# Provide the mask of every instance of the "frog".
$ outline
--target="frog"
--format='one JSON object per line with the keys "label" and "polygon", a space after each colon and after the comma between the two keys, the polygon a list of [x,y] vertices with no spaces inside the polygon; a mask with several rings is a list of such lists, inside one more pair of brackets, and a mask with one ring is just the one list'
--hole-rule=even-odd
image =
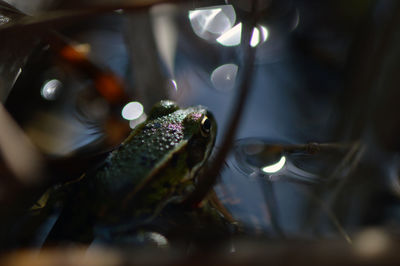
{"label": "frog", "polygon": [[[47,237],[50,244],[62,240],[77,242],[90,243],[97,234],[109,239],[111,235],[124,235],[128,232],[136,231],[152,227],[165,228],[157,232],[177,231],[180,223],[197,223],[202,228],[200,220],[213,221],[223,226],[227,223],[222,213],[205,199],[196,210],[188,210],[180,205],[189,194],[195,191],[199,176],[203,170],[212,152],[216,140],[217,126],[214,116],[204,106],[195,106],[181,109],[174,101],[163,100],[153,106],[146,120],[135,127],[127,138],[98,166],[84,174],[77,180],[61,187],[56,195],[66,195],[60,216]],[[55,197],[47,195],[47,202],[56,202]],[[170,230],[171,226],[176,229]]]}

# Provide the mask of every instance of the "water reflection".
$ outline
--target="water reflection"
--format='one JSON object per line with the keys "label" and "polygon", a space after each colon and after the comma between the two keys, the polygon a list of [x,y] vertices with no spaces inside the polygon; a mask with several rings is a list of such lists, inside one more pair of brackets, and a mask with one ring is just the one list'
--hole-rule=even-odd
{"label": "water reflection", "polygon": [[238,70],[238,66],[235,64],[225,64],[221,66],[220,66],[213,71],[210,78],[212,83],[217,90],[224,91],[228,91],[234,88],[235,83]]}
{"label": "water reflection", "polygon": [[284,156],[282,156],[280,160],[276,163],[266,166],[262,168],[262,171],[268,174],[270,174],[278,172],[285,166],[286,161],[286,157]]}
{"label": "water reflection", "polygon": [[266,233],[275,236],[315,236],[315,230],[322,234],[340,234],[349,242],[349,237],[331,209],[314,191],[331,187],[336,182],[326,182],[334,180],[327,179],[333,168],[337,168],[339,162],[343,159],[344,155],[352,146],[351,144],[337,143],[327,143],[293,144],[277,139],[270,140],[262,138],[244,138],[236,141],[231,154],[227,160],[227,166],[222,173],[221,186],[217,192],[234,216],[249,228],[259,228]]}
{"label": "water reflection", "polygon": [[316,183],[320,182],[324,179],[317,170],[316,173],[301,168],[296,165],[296,162],[299,158],[304,159],[311,165],[316,164],[318,160],[316,160],[317,155],[311,155],[307,149],[307,145],[296,145],[292,145],[283,143],[275,143],[261,139],[255,138],[250,138],[237,141],[234,147],[234,156],[235,160],[234,165],[242,172],[248,176],[261,175],[266,175],[270,181],[289,180],[310,183]]}

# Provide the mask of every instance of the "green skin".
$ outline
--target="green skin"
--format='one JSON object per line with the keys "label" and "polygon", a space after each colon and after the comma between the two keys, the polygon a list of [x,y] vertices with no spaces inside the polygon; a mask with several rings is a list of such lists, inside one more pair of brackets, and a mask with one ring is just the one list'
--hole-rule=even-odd
{"label": "green skin", "polygon": [[59,239],[73,235],[78,236],[78,241],[89,241],[93,236],[83,224],[92,227],[96,224],[109,225],[117,225],[127,221],[133,221],[144,224],[149,223],[161,213],[171,203],[178,203],[195,188],[196,176],[209,157],[215,141],[216,131],[216,124],[214,118],[205,108],[200,106],[181,109],[174,103],[170,101],[161,101],[153,107],[147,120],[136,127],[119,148],[112,152],[104,163],[96,170],[86,174],[81,179],[70,186],[69,190],[78,191],[69,194],[67,202],[62,215],[50,234],[50,238]]}
{"label": "green skin", "polygon": [[[187,189],[193,186],[193,182],[198,170],[203,166],[211,152],[216,137],[216,124],[211,114],[201,106],[184,109],[179,109],[177,105],[169,101],[162,101],[155,106],[150,113],[149,119],[134,129],[130,135],[117,150],[111,153],[104,167],[98,171],[90,182],[92,195],[98,200],[98,207],[99,215],[104,216],[109,212],[118,212],[122,211],[129,216],[152,215],[155,209],[159,211],[166,202],[173,197],[179,200]],[[208,119],[211,124],[210,130],[206,133],[202,127],[203,119]],[[107,203],[103,202],[106,197],[108,199]]]}

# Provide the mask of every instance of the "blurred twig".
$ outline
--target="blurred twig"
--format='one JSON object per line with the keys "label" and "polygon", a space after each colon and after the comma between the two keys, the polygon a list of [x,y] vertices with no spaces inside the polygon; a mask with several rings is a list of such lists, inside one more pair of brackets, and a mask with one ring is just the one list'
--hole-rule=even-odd
{"label": "blurred twig", "polygon": [[19,182],[26,185],[39,182],[43,176],[44,161],[39,151],[32,144],[24,133],[7,112],[4,107],[0,103],[0,151],[4,160]]}
{"label": "blurred twig", "polygon": [[338,231],[341,236],[345,239],[347,243],[352,244],[352,240],[350,236],[343,227],[335,214],[332,210],[332,206],[330,206],[330,202],[327,203],[317,195],[313,193],[306,193],[301,190],[299,190],[312,200],[318,204],[318,211],[316,212],[315,213],[310,222],[310,226],[312,229],[315,225],[320,214],[325,213],[328,217],[334,226]]}
{"label": "blurred twig", "polygon": [[94,16],[105,14],[118,10],[123,10],[129,12],[138,12],[147,10],[156,4],[169,3],[177,3],[184,2],[181,0],[148,0],[136,1],[120,0],[122,1],[104,2],[100,4],[95,2],[94,4],[68,9],[47,11],[43,13],[39,13],[34,16],[27,16],[15,21],[10,22],[4,25],[0,26],[0,32],[24,30],[24,31],[41,29],[48,30],[52,28],[68,25],[75,23],[80,20],[87,19]]}
{"label": "blurred twig", "polygon": [[[0,56],[1,60],[0,69],[0,101],[4,102],[21,71],[21,69],[38,40],[38,36],[31,32],[25,32],[21,34],[11,31],[0,33]],[[13,23],[13,21],[21,19],[24,15],[7,3],[0,0],[0,28],[5,27],[6,24]]]}
{"label": "blurred twig", "polygon": [[22,212],[32,204],[42,190],[43,184],[47,181],[45,177],[45,163],[44,159],[38,150],[32,144],[24,133],[10,116],[0,102],[0,181],[0,211],[2,219],[0,221],[0,248],[7,248],[2,245],[11,245],[8,236],[11,228],[15,223]]}
{"label": "blurred twig", "polygon": [[[373,92],[382,74],[383,67],[393,42],[393,37],[397,30],[399,24],[400,14],[400,1],[371,1],[369,10],[359,24],[358,30],[348,53],[348,57],[346,69],[347,87],[344,93],[343,97],[345,105],[342,114],[343,128],[339,131],[348,139],[356,139],[360,138],[365,127],[375,101]],[[383,10],[381,5],[392,6],[388,11],[389,15],[377,14]]]}
{"label": "blurred twig", "polygon": [[[137,250],[121,250],[101,248],[95,248],[88,252],[86,247],[44,249],[39,255],[36,251],[18,251],[2,256],[0,263],[7,266],[41,265],[41,266],[54,265],[106,265],[110,266],[131,265],[296,265],[300,266],[307,265],[397,265],[400,259],[399,248],[399,241],[390,236],[390,232],[380,230],[370,231],[360,232],[355,240],[354,245],[343,245],[343,241],[332,240],[328,241],[311,241],[299,240],[270,242],[266,240],[235,239],[235,252],[222,252],[218,249],[212,252],[192,252],[188,255],[178,251],[170,252],[166,250],[150,248]],[[378,241],[372,244],[364,241]]]}
{"label": "blurred twig", "polygon": [[328,178],[329,181],[338,180],[337,184],[328,187],[328,194],[327,199],[324,200],[321,195],[323,195],[327,192],[323,189],[316,192],[307,193],[307,195],[319,205],[318,209],[312,213],[312,215],[309,219],[310,221],[308,225],[309,227],[314,228],[318,222],[318,219],[323,212],[327,214],[330,220],[338,230],[341,235],[345,238],[348,243],[352,243],[351,239],[341,224],[338,218],[333,211],[333,206],[338,198],[338,196],[348,181],[348,177],[356,171],[357,167],[362,155],[364,154],[365,148],[359,141],[353,143],[349,150],[339,164],[333,171]]}
{"label": "blurred twig", "polygon": [[[368,11],[362,20],[360,20],[358,30],[348,53],[349,55],[346,69],[347,73],[346,88],[343,97],[345,104],[342,115],[342,127],[339,131],[344,139],[349,140],[359,139],[352,147],[330,176],[329,180],[340,180],[335,185],[324,188],[318,187],[317,195],[312,195],[323,205],[325,209],[331,212],[341,193],[352,177],[355,177],[354,173],[358,169],[358,165],[364,154],[366,145],[369,145],[364,138],[369,129],[371,116],[376,110],[374,110],[376,99],[374,92],[377,88],[384,70],[384,66],[393,44],[396,31],[400,22],[400,2],[396,1],[390,1],[386,2],[378,1],[371,1]],[[324,209],[317,209],[310,218],[311,222],[307,225],[312,227],[316,225],[318,216]],[[391,7],[384,17],[381,4],[385,7]],[[340,223],[332,212],[332,217]],[[324,200],[321,195],[328,195]]]}

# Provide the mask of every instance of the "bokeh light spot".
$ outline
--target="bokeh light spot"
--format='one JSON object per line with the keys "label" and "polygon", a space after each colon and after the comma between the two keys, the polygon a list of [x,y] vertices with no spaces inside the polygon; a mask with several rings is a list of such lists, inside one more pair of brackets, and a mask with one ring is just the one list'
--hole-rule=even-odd
{"label": "bokeh light spot", "polygon": [[218,38],[217,37],[217,42],[224,46],[235,46],[239,45],[241,41],[242,23],[240,23],[238,24],[223,34]]}
{"label": "bokeh light spot", "polygon": [[222,91],[228,91],[234,88],[235,83],[238,69],[238,66],[235,64],[225,64],[221,66],[220,66],[213,71],[211,75],[211,81],[216,89]]}
{"label": "bokeh light spot", "polygon": [[140,103],[136,101],[135,101],[127,104],[126,104],[122,110],[122,117],[127,120],[133,120],[139,118],[143,113],[143,105]]}
{"label": "bokeh light spot", "polygon": [[286,162],[286,157],[284,156],[282,156],[278,162],[274,164],[266,166],[262,168],[262,171],[269,174],[278,172],[279,171],[283,168]]}
{"label": "bokeh light spot", "polygon": [[236,14],[234,8],[230,5],[221,5],[219,6],[215,6],[197,9],[189,11],[189,16],[190,23],[195,34],[203,39],[211,41],[215,41],[216,38],[225,32],[232,28],[236,20]]}
{"label": "bokeh light spot", "polygon": [[41,94],[44,99],[49,100],[54,100],[56,99],[62,84],[59,80],[55,79],[53,79],[45,82],[41,90]]}
{"label": "bokeh light spot", "polygon": [[251,36],[250,45],[253,47],[255,47],[260,44],[265,42],[268,38],[268,29],[264,26],[258,26],[253,29],[252,38]]}

